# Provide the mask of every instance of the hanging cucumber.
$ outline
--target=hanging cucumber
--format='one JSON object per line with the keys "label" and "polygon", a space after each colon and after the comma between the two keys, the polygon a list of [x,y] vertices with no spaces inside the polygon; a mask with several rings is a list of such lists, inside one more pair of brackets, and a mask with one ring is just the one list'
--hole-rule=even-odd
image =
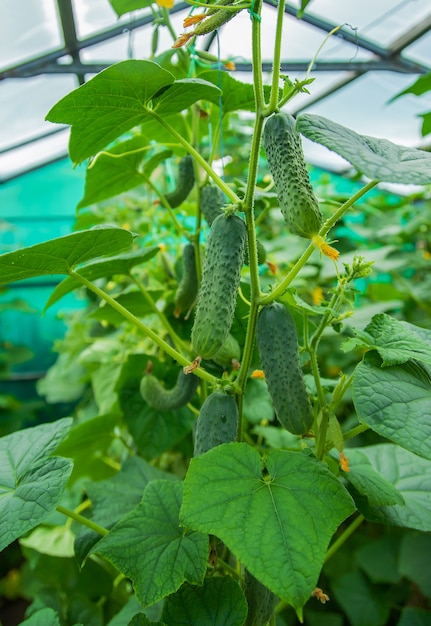
{"label": "hanging cucumber", "polygon": [[202,278],[191,337],[193,347],[197,355],[204,359],[211,359],[226,341],[232,324],[243,262],[246,236],[246,229],[245,222],[237,216],[224,214],[217,217],[212,224],[207,242]]}
{"label": "hanging cucumber", "polygon": [[212,360],[219,365],[223,367],[232,367],[233,363],[239,361],[241,354],[241,349],[239,343],[233,335],[229,333],[225,341],[218,351],[213,355]]}
{"label": "hanging cucumber", "polygon": [[273,614],[279,599],[276,595],[258,580],[245,568],[244,575],[244,592],[248,605],[248,610],[247,619],[244,626],[266,626],[269,620]]}
{"label": "hanging cucumber", "polygon": [[277,113],[267,119],[264,130],[264,145],[268,161],[268,165],[273,178],[281,210],[288,228],[293,234],[310,239],[320,231],[323,220],[318,203],[311,185],[302,147],[301,135],[295,130],[295,120],[290,114]]}
{"label": "hanging cucumber", "polygon": [[195,248],[193,244],[188,244],[183,248],[182,263],[182,276],[175,294],[175,298],[174,298],[176,314],[182,311],[189,311],[193,305],[197,297],[199,284],[196,265]]}
{"label": "hanging cucumber", "polygon": [[[219,8],[218,11],[216,5],[207,10],[207,15],[206,19],[198,24],[192,34],[198,36],[208,34],[216,30],[229,21],[243,9],[233,10]],[[233,5],[232,0],[228,0],[217,3],[217,6]]]}
{"label": "hanging cucumber", "polygon": [[191,401],[197,389],[199,382],[199,378],[192,374],[184,374],[182,368],[178,375],[176,383],[172,388],[166,389],[160,381],[152,374],[145,374],[141,380],[140,387],[140,392],[142,397],[151,407],[160,411],[168,411],[180,408]]}
{"label": "hanging cucumber", "polygon": [[233,396],[227,394],[221,391],[216,391],[208,396],[201,407],[195,430],[194,453],[194,457],[198,456],[219,445],[235,441],[237,432],[239,415],[237,405]]}
{"label": "hanging cucumber", "polygon": [[256,336],[258,349],[268,388],[277,417],[281,424],[291,433],[301,435],[307,433],[313,424],[313,414],[310,400],[306,390],[300,363],[298,342],[296,328],[291,314],[283,304],[273,303],[263,307],[258,316]]}
{"label": "hanging cucumber", "polygon": [[[264,264],[266,261],[266,250],[264,246],[259,240],[256,241],[257,251],[257,260],[259,265]],[[248,245],[246,245],[244,257],[244,264],[248,266],[249,264],[249,260]]]}
{"label": "hanging cucumber", "polygon": [[211,226],[215,218],[223,213],[222,209],[223,203],[223,195],[218,186],[209,184],[201,189],[200,200],[200,206],[201,212],[204,216],[209,226]]}
{"label": "hanging cucumber", "polygon": [[185,201],[194,186],[195,180],[193,162],[191,155],[187,155],[180,160],[178,171],[178,176],[175,190],[165,195],[165,197],[172,209],[175,208]]}

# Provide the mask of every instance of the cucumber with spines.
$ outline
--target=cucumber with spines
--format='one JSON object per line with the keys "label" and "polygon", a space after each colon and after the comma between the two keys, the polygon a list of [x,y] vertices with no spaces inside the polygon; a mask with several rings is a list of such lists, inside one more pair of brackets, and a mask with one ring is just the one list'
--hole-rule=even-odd
{"label": "cucumber with spines", "polygon": [[211,226],[214,219],[223,213],[222,207],[223,205],[223,195],[221,190],[215,185],[210,184],[203,187],[200,194],[200,206],[201,212],[205,218],[209,226]]}
{"label": "cucumber with spines", "polygon": [[196,425],[194,441],[194,457],[198,456],[221,444],[235,441],[237,432],[239,416],[237,405],[233,396],[227,394],[222,391],[215,391],[208,396],[201,407]]}
{"label": "cucumber with spines", "polygon": [[195,177],[194,173],[193,160],[190,155],[186,155],[180,160],[178,168],[178,174],[175,189],[171,192],[166,194],[165,197],[171,208],[176,208],[185,201],[192,190],[195,182]]}
{"label": "cucumber with spines", "polygon": [[267,118],[264,129],[264,145],[270,171],[273,177],[275,188],[278,196],[280,208],[287,226],[292,233],[302,237],[310,239],[320,231],[323,220],[310,180],[303,152],[301,136],[295,128],[295,120],[290,114],[278,113]]}
{"label": "cucumber with spines", "polygon": [[193,244],[186,244],[184,247],[182,257],[182,275],[175,294],[174,300],[176,311],[188,311],[196,301],[199,285],[196,263],[195,248]]}
{"label": "cucumber with spines", "polygon": [[311,404],[305,385],[300,360],[297,333],[294,321],[287,307],[280,303],[275,302],[262,307],[258,315],[256,335],[258,349],[265,378],[277,418],[286,430],[294,434],[303,435],[309,431],[313,423],[313,413]]}
{"label": "cucumber with spines", "polygon": [[234,336],[229,333],[224,343],[212,358],[214,362],[223,367],[232,367],[233,361],[239,361],[241,354],[241,348],[238,342]]}
{"label": "cucumber with spines", "polygon": [[244,592],[248,606],[248,610],[247,619],[244,626],[266,626],[268,622],[273,614],[279,599],[278,597],[257,579],[245,568],[244,577]]}
{"label": "cucumber with spines", "polygon": [[145,374],[141,380],[140,387],[140,392],[143,399],[153,408],[160,411],[169,411],[181,408],[191,401],[196,392],[199,382],[199,378],[193,374],[184,374],[182,368],[179,372],[175,386],[168,389],[164,387],[160,380],[152,374]]}
{"label": "cucumber with spines", "polygon": [[223,215],[218,216],[212,224],[208,238],[202,276],[191,337],[193,347],[197,355],[204,359],[211,359],[221,347],[226,340],[232,325],[236,304],[238,289],[240,282],[246,236],[246,228],[244,220],[235,215]]}

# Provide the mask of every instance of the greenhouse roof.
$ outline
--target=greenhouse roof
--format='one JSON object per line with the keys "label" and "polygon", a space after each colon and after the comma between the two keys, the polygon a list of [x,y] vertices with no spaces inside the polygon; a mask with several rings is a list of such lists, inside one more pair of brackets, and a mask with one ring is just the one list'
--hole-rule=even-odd
{"label": "greenhouse roof", "polygon": [[[281,70],[292,79],[304,77],[311,60],[319,52],[311,73],[315,80],[309,89],[310,94],[302,94],[293,101],[289,109],[293,114],[305,110],[331,118],[361,133],[386,138],[403,145],[423,146],[420,114],[431,109],[431,92],[419,98],[411,94],[391,102],[394,96],[410,85],[421,75],[431,72],[431,12],[429,0],[381,0],[377,2],[369,0],[311,0],[302,19],[297,18],[299,2],[286,4]],[[119,18],[108,0],[27,0],[25,6],[12,0],[2,0],[3,17],[0,29],[0,96],[2,104],[0,115],[0,181],[4,181],[67,155],[69,128],[44,121],[46,114],[59,99],[106,67],[128,58],[149,58],[151,50],[153,13],[151,6],[128,13]],[[250,82],[250,16],[244,11],[215,34],[200,38],[199,46],[235,63],[235,77]],[[266,0],[262,15],[263,51],[262,59],[264,70],[270,72],[274,38],[276,0]],[[171,10],[173,25],[177,33],[183,32],[182,21],[191,9],[189,4],[177,2]],[[166,29],[160,29],[160,48],[170,48],[173,39]],[[339,170],[343,161],[333,154],[325,165]],[[315,144],[309,158],[319,166],[321,148]],[[325,42],[326,35],[338,26],[342,27]],[[129,7],[137,6],[137,2],[129,1]]]}

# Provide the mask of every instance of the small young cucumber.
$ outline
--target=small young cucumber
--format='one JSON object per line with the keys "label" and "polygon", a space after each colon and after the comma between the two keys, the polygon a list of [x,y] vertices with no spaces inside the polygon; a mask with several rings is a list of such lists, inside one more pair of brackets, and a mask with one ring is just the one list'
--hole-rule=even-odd
{"label": "small young cucumber", "polygon": [[177,288],[174,300],[177,313],[178,312],[190,310],[194,303],[197,297],[199,284],[196,265],[195,248],[193,244],[188,244],[183,248],[182,263],[182,276]]}
{"label": "small young cucumber", "polygon": [[246,236],[246,228],[245,223],[239,216],[223,214],[217,217],[212,224],[207,242],[202,278],[191,337],[193,347],[197,355],[204,359],[211,359],[226,341],[233,321],[243,262]]}
{"label": "small young cucumber", "polygon": [[[240,9],[236,10],[220,9],[216,11],[211,7],[207,12],[208,17],[197,25],[193,33],[193,34],[198,36],[208,34],[216,30],[229,21],[242,10]],[[220,6],[234,4],[230,1],[218,3]]]}
{"label": "small young cucumber", "polygon": [[276,595],[258,580],[245,568],[244,575],[244,592],[248,605],[248,610],[247,619],[244,626],[266,626],[268,622],[273,614],[279,599]]}
{"label": "small young cucumber", "polygon": [[175,208],[185,201],[194,186],[195,180],[193,162],[191,155],[187,155],[180,160],[178,171],[178,175],[176,187],[173,191],[165,195],[165,197],[172,209]]}
{"label": "small young cucumber", "polygon": [[[259,265],[264,264],[266,260],[266,250],[264,246],[261,242],[260,240],[256,240],[257,254],[257,260]],[[248,247],[246,244],[244,259],[244,264],[248,266],[249,264],[249,258]]]}
{"label": "small young cucumber", "polygon": [[227,394],[221,391],[215,391],[207,397],[202,405],[196,425],[194,447],[194,457],[198,456],[221,444],[235,441],[237,432],[239,415],[237,405],[233,396]]}
{"label": "small young cucumber", "polygon": [[222,209],[223,203],[223,195],[218,186],[209,184],[201,189],[200,198],[200,206],[201,212],[205,218],[210,227],[215,218],[223,213]]}
{"label": "small young cucumber", "polygon": [[308,432],[313,423],[313,414],[310,400],[306,390],[299,355],[298,339],[294,321],[286,306],[275,302],[263,307],[258,314],[257,329],[256,333],[257,345],[270,396],[278,419],[285,429],[294,434],[302,435]]}
{"label": "small young cucumber", "polygon": [[268,165],[273,178],[281,210],[287,226],[292,233],[310,239],[321,229],[323,219],[310,180],[303,152],[301,136],[295,129],[295,120],[290,114],[277,113],[267,119],[264,130],[264,145],[268,161]]}
{"label": "small young cucumber", "polygon": [[178,375],[176,383],[172,388],[166,389],[158,379],[153,374],[145,374],[141,380],[140,387],[140,392],[143,399],[153,408],[160,411],[170,411],[180,408],[190,402],[196,392],[199,382],[199,378],[192,374],[184,374],[182,368]]}
{"label": "small young cucumber", "polygon": [[212,358],[214,362],[223,367],[232,367],[233,361],[239,361],[241,354],[241,348],[238,342],[234,336],[229,333],[224,343]]}

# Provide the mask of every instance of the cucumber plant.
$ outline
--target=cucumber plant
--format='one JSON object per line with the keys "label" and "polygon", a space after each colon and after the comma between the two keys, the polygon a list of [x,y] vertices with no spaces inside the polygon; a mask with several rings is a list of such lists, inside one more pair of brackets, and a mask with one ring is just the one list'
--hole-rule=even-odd
{"label": "cucumber plant", "polygon": [[[153,6],[155,33],[167,28],[173,47],[158,53],[159,38],[149,59],[126,60],[109,67],[55,104],[46,119],[71,126],[70,159],[77,164],[92,158],[77,220],[77,232],[0,256],[0,285],[49,274],[62,276],[46,306],[83,287],[89,306],[71,324],[65,340],[58,344],[59,359],[39,388],[43,394],[51,384],[67,390],[73,375],[83,390],[73,416],[0,438],[2,475],[0,549],[18,542],[30,570],[39,571],[43,584],[30,587],[29,623],[148,624],[282,625],[301,623],[365,623],[371,605],[379,623],[405,623],[418,617],[399,587],[406,576],[419,586],[427,604],[427,587],[405,555],[408,545],[424,553],[431,532],[429,494],[424,486],[430,476],[431,334],[427,317],[404,320],[385,302],[364,328],[355,326],[357,292],[374,265],[366,252],[340,255],[327,238],[379,182],[431,184],[430,154],[358,134],[330,120],[309,114],[290,117],[284,106],[311,83],[308,78],[293,83],[279,73],[285,3],[278,2],[272,77],[267,85],[261,68],[261,41],[268,29],[260,0],[253,3],[220,1],[186,18],[183,33],[175,33],[167,8]],[[247,9],[251,15],[252,85],[235,80],[207,50],[198,45],[200,38]],[[348,197],[326,199],[311,183],[302,148],[302,136],[340,153],[368,178]],[[379,553],[392,560],[395,543],[404,559],[399,578],[379,568],[379,579],[366,542],[379,540]],[[176,190],[164,194],[166,172],[179,161]],[[61,587],[47,575],[54,561],[67,573]],[[252,113],[252,135],[241,134],[242,112]],[[377,604],[372,589],[374,579],[387,585]],[[226,163],[222,176],[216,162],[221,153]],[[126,203],[115,200],[119,193],[128,195]],[[247,140],[248,163],[241,159]],[[403,598],[394,608],[390,597]]]}

